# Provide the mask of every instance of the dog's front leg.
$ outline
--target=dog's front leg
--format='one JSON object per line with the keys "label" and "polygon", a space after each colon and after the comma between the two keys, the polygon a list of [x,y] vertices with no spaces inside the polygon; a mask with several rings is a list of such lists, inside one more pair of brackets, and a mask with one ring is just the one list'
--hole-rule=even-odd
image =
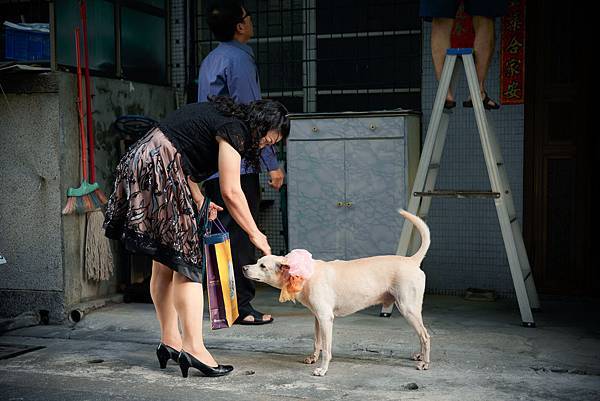
{"label": "dog's front leg", "polygon": [[330,314],[322,315],[319,314],[317,317],[320,330],[320,335],[322,354],[321,365],[313,371],[313,375],[318,376],[324,376],[327,372],[330,361],[332,357],[331,351],[332,347],[332,337],[333,315],[331,312]]}
{"label": "dog's front leg", "polygon": [[304,363],[311,364],[315,363],[318,359],[322,348],[321,341],[321,336],[319,322],[315,316],[314,331],[314,352],[306,358],[305,357]]}

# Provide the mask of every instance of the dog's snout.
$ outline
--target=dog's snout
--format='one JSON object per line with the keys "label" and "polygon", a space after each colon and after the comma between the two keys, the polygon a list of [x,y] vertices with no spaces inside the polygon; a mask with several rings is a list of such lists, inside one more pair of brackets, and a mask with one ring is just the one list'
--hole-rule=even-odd
{"label": "dog's snout", "polygon": [[250,268],[248,267],[250,266],[246,265],[242,267],[242,269],[244,272],[248,270]]}

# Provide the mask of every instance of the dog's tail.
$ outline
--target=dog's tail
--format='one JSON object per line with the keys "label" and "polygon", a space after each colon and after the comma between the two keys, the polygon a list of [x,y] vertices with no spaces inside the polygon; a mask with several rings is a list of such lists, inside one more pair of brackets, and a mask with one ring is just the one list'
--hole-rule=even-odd
{"label": "dog's tail", "polygon": [[415,254],[411,256],[412,259],[417,260],[419,265],[424,258],[427,252],[430,245],[430,231],[428,227],[424,221],[419,217],[408,212],[402,209],[401,208],[398,212],[411,223],[416,227],[420,234],[421,238],[421,246]]}

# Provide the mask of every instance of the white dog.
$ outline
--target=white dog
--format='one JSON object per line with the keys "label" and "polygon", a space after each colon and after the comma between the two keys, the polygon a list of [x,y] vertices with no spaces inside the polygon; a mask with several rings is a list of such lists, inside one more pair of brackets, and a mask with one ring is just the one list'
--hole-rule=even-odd
{"label": "white dog", "polygon": [[421,351],[412,355],[419,370],[428,369],[430,361],[430,337],[423,323],[422,316],[422,306],[425,284],[425,274],[419,267],[430,245],[430,233],[426,224],[419,218],[403,210],[398,211],[417,228],[421,236],[421,246],[415,254],[409,257],[392,255],[372,257],[348,261],[337,260],[329,262],[314,260],[311,277],[306,278],[290,274],[290,265],[285,257],[271,255],[260,258],[256,264],[244,266],[243,271],[246,277],[253,280],[266,283],[281,290],[280,301],[297,300],[309,309],[315,315],[315,331],[314,352],[305,359],[304,363],[311,364],[317,361],[322,350],[323,354],[320,367],[314,370],[313,375],[325,376],[331,359],[332,329],[334,317],[348,315],[373,305],[381,304],[388,306],[395,304],[401,313],[418,334],[421,345]]}

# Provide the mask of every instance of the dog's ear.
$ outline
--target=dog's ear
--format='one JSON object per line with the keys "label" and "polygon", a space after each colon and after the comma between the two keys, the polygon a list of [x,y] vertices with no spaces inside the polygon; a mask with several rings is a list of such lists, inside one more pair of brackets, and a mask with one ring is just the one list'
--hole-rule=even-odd
{"label": "dog's ear", "polygon": [[290,301],[295,302],[297,295],[303,288],[305,280],[303,277],[288,274],[289,266],[287,268],[283,273],[283,281],[280,294],[279,301],[282,302]]}
{"label": "dog's ear", "polygon": [[281,270],[289,270],[290,266],[289,265],[288,259],[284,257],[280,257],[278,261],[280,271]]}

